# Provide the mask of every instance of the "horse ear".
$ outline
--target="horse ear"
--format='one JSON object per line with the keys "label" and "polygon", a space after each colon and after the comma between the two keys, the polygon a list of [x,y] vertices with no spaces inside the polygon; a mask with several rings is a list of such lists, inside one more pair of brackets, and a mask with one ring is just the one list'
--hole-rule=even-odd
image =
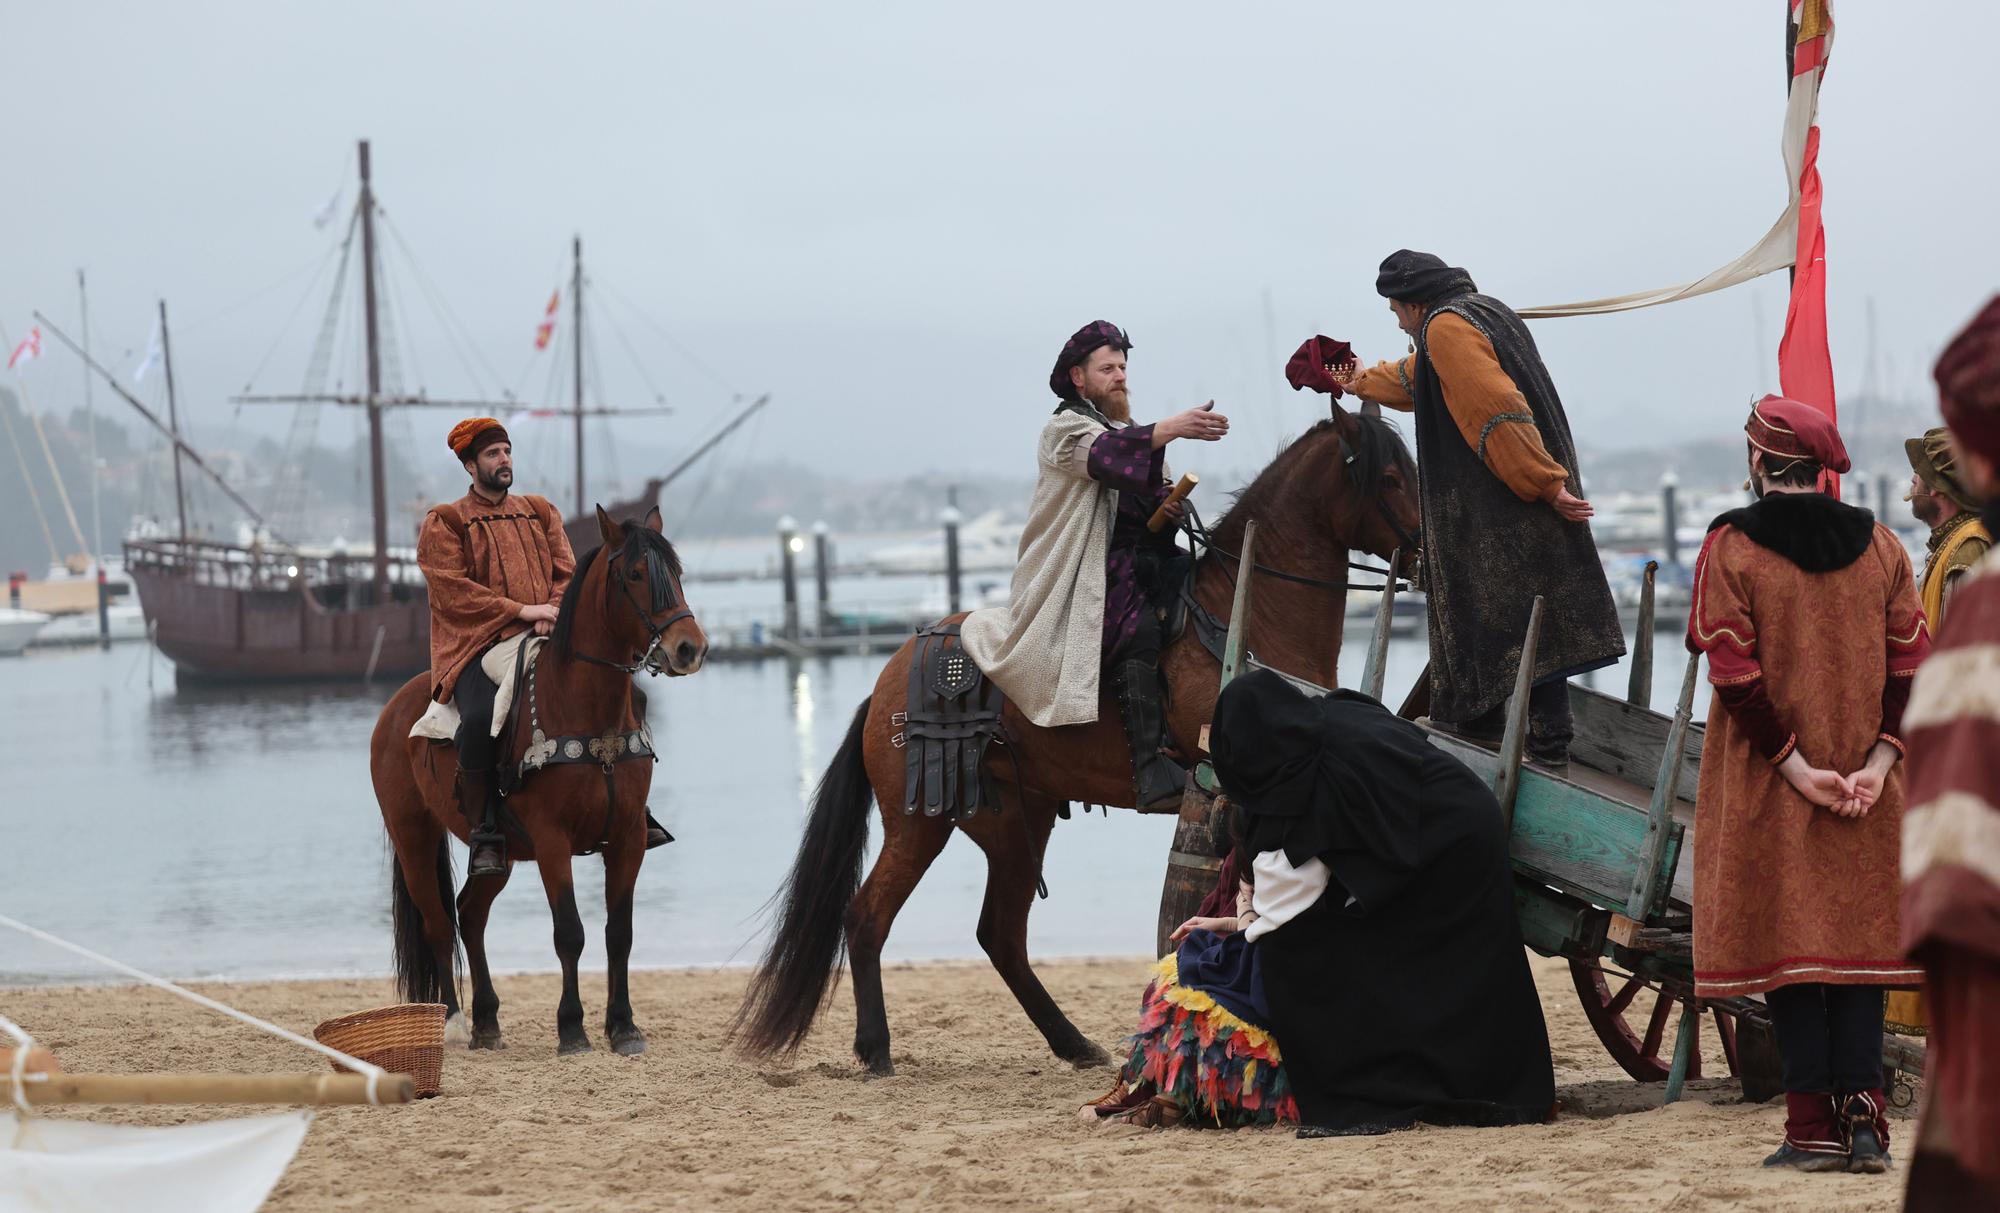
{"label": "horse ear", "polygon": [[663,534],[663,518],[660,510],[656,504],[648,512],[643,520],[645,526],[657,534]]}
{"label": "horse ear", "polygon": [[595,507],[598,524],[604,544],[608,546],[620,543],[623,539],[623,529],[621,525],[613,521],[599,504]]}

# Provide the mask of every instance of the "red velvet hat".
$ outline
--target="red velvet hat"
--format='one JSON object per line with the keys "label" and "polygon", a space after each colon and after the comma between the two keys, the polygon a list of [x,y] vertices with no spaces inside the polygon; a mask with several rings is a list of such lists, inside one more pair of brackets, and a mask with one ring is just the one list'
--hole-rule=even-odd
{"label": "red velvet hat", "polygon": [[1306,388],[1329,395],[1337,401],[1343,394],[1342,386],[1332,377],[1331,369],[1350,367],[1355,360],[1350,343],[1322,336],[1314,336],[1301,345],[1285,366],[1287,380],[1295,390]]}
{"label": "red velvet hat", "polygon": [[1805,460],[1820,464],[1828,471],[1838,474],[1850,471],[1851,462],[1835,423],[1823,412],[1806,403],[1774,395],[1767,395],[1754,405],[1745,429],[1751,444],[1768,455],[1783,460]]}

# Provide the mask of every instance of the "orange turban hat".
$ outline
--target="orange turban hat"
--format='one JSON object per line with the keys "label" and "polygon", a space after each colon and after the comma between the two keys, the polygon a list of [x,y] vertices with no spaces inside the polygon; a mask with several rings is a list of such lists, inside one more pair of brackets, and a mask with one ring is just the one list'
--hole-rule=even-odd
{"label": "orange turban hat", "polygon": [[507,433],[499,420],[489,417],[479,417],[465,419],[453,427],[448,437],[449,446],[462,462],[474,459],[486,447],[498,442],[511,442]]}

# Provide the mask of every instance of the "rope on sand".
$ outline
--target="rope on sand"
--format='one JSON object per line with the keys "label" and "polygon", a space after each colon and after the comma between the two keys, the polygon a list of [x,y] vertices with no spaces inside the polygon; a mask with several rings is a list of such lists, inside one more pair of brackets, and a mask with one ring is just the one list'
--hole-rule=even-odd
{"label": "rope on sand", "polygon": [[[379,1067],[262,1019],[2,914],[0,924],[89,960],[292,1043],[308,1048],[366,1077],[367,1103],[379,1105],[377,1083],[388,1075]],[[16,1039],[17,1045],[11,1069],[11,1093],[16,1107],[31,1115],[23,1083],[48,1080],[50,1075],[25,1073],[28,1050],[35,1044],[31,1036],[10,1021],[0,1016],[0,1030]]]}

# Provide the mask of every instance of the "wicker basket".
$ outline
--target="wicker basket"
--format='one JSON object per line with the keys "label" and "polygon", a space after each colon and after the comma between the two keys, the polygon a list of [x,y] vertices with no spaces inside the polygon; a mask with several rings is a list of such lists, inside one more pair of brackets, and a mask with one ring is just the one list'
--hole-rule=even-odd
{"label": "wicker basket", "polygon": [[[412,1075],[418,1098],[434,1096],[440,1093],[446,1012],[445,1005],[436,1003],[412,1003],[380,1008],[327,1020],[314,1029],[315,1040],[391,1072]],[[351,1068],[333,1062],[335,1070],[347,1071]]]}

